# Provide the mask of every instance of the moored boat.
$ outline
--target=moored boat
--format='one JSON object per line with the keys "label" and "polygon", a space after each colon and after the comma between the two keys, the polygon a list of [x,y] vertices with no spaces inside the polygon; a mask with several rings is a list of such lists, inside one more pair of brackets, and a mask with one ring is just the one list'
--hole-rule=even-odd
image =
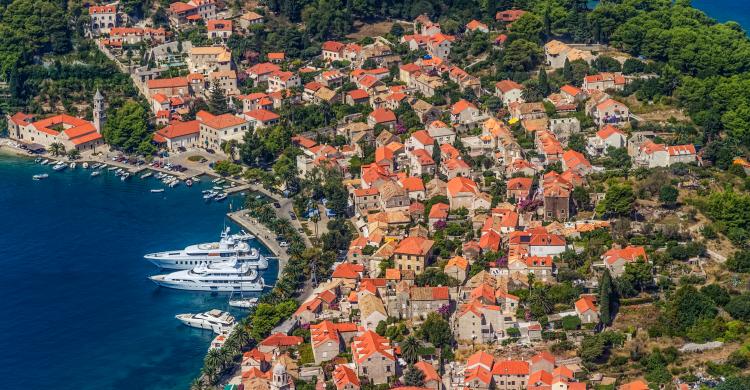
{"label": "moored boat", "polygon": [[256,297],[252,297],[254,298],[246,298],[230,299],[228,303],[229,305],[233,307],[244,308],[250,308],[256,306],[258,302],[258,298]]}
{"label": "moored boat", "polygon": [[234,259],[227,261],[209,264],[203,264],[189,270],[181,270],[169,274],[157,275],[148,278],[161,287],[183,290],[219,292],[241,292],[262,291],[265,286],[263,279],[256,268],[245,262],[241,262]]}
{"label": "moored boat", "polygon": [[160,189],[151,189],[150,192],[153,193],[161,193],[165,191],[166,190],[162,188]]}
{"label": "moored boat", "polygon": [[191,327],[202,329],[211,330],[215,333],[220,334],[224,333],[231,329],[235,324],[235,318],[230,314],[216,309],[214,309],[206,312],[193,314],[189,313],[174,316],[184,324]]}
{"label": "moored boat", "polygon": [[229,227],[222,232],[219,242],[204,243],[191,245],[181,250],[176,250],[152,253],[143,257],[158,267],[165,269],[190,269],[198,265],[216,263],[232,259],[242,263],[246,263],[253,267],[264,269],[268,268],[268,261],[256,248],[252,248],[248,242],[256,237],[243,232],[239,234],[229,234]]}
{"label": "moored boat", "polygon": [[45,173],[43,174],[36,174],[32,176],[33,180],[39,180],[46,179],[49,175]]}
{"label": "moored boat", "polygon": [[95,170],[91,172],[90,176],[95,177],[100,175],[101,173],[101,171],[99,170]]}
{"label": "moored boat", "polygon": [[149,171],[149,172],[146,173],[140,176],[141,179],[145,179],[151,176],[152,176],[153,173]]}

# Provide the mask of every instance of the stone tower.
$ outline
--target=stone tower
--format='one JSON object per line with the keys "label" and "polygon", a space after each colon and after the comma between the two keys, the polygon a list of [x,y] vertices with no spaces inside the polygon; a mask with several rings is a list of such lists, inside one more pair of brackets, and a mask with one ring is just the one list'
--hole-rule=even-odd
{"label": "stone tower", "polygon": [[93,99],[93,123],[97,131],[101,132],[105,122],[106,118],[104,97],[103,96],[98,89],[97,90]]}
{"label": "stone tower", "polygon": [[270,390],[292,390],[292,387],[290,385],[290,379],[289,375],[286,371],[286,367],[282,363],[278,362],[273,369],[272,379],[270,385]]}

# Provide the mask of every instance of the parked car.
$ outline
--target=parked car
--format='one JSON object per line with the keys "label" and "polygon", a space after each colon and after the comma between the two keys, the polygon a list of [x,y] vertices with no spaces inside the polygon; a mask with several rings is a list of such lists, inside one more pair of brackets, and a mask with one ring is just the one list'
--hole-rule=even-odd
{"label": "parked car", "polygon": [[273,206],[278,209],[279,208],[281,208],[281,206],[279,202],[273,202]]}
{"label": "parked car", "polygon": [[289,244],[285,241],[283,241],[279,243],[279,246],[283,248],[288,247]]}
{"label": "parked car", "polygon": [[297,218],[293,211],[291,211],[290,210],[289,215],[292,220],[296,220]]}

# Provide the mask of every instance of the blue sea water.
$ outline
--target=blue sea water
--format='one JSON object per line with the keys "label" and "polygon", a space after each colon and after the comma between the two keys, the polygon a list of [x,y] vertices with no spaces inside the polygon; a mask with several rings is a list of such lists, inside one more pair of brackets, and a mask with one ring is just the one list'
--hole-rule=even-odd
{"label": "blue sea water", "polygon": [[[225,222],[230,199],[222,203],[204,203],[200,190],[212,185],[206,180],[189,188],[183,185],[159,194],[150,193],[149,189],[165,187],[157,180],[134,177],[124,183],[107,171],[94,179],[82,168],[57,172],[26,159],[0,154],[0,324],[0,376],[3,389],[51,388],[63,389],[186,389],[197,374],[213,334],[183,326],[173,317],[177,314],[220,308],[241,316],[241,311],[228,309],[228,296],[170,290],[156,287],[146,277],[159,271],[141,257],[144,253],[179,248],[198,242],[216,241]],[[267,284],[275,283],[278,263],[273,260],[264,275]],[[31,175],[45,172],[50,174],[48,180],[32,181]],[[234,198],[238,206],[242,199]]]}
{"label": "blue sea water", "polygon": [[744,0],[692,0],[693,7],[700,9],[713,18],[720,22],[734,21],[740,24],[746,31],[750,30],[750,1]]}

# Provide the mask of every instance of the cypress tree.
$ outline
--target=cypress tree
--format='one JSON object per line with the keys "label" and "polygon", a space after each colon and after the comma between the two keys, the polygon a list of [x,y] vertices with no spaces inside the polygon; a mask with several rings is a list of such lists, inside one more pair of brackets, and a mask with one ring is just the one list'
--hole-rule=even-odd
{"label": "cypress tree", "polygon": [[539,86],[539,90],[541,93],[543,97],[544,97],[548,96],[550,92],[550,88],[546,71],[544,68],[541,68],[539,72],[538,81]]}
{"label": "cypress tree", "polygon": [[599,299],[600,317],[601,322],[606,325],[610,324],[611,318],[611,311],[613,294],[612,281],[611,276],[608,269],[605,270],[600,283]]}
{"label": "cypress tree", "polygon": [[432,158],[434,161],[436,166],[439,166],[441,162],[441,150],[437,141],[436,139],[433,144]]}
{"label": "cypress tree", "polygon": [[208,103],[211,113],[215,115],[219,115],[228,112],[228,108],[227,99],[225,95],[223,90],[216,83],[212,87]]}
{"label": "cypress tree", "polygon": [[562,74],[563,75],[563,79],[567,81],[569,83],[573,83],[574,79],[572,66],[569,61],[566,57],[566,59],[564,63]]}

